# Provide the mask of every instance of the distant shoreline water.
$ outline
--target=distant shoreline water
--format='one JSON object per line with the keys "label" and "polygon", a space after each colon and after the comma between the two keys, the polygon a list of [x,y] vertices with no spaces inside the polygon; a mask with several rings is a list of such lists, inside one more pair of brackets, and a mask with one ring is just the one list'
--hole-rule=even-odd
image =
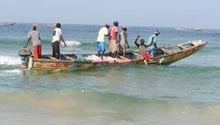
{"label": "distant shoreline water", "polygon": [[[187,26],[179,25],[173,26],[169,26],[153,25],[155,26],[149,25],[130,25],[132,24],[126,26],[131,27],[140,27],[157,28],[173,28],[177,30],[184,30],[188,31],[192,30],[193,31],[210,30],[220,30],[220,28],[213,27],[197,26]],[[57,22],[0,22],[0,26],[8,26],[24,24],[32,25],[36,25],[40,27],[54,27]],[[110,23],[108,24],[112,25],[111,22],[105,22],[102,24],[101,23],[99,24],[80,23],[63,23],[61,22],[62,25],[73,25],[90,26],[103,26],[104,24],[105,23]],[[120,22],[120,26],[127,25],[125,24],[121,24]]]}

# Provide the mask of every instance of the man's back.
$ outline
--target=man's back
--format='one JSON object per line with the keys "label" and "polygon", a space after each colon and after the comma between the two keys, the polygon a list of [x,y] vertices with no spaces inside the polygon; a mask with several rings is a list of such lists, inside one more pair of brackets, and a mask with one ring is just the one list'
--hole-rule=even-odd
{"label": "man's back", "polygon": [[41,43],[40,39],[40,35],[38,31],[30,31],[28,34],[28,38],[32,38],[31,39],[33,43],[33,46],[40,45]]}

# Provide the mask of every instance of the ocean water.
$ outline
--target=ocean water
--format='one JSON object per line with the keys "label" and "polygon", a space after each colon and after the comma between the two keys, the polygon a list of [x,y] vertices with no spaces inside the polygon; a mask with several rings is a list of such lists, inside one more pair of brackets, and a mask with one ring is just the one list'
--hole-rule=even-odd
{"label": "ocean water", "polygon": [[[201,31],[181,31],[171,27],[143,27],[129,26],[128,30],[130,50],[136,49],[134,44],[134,40],[138,34],[146,40],[157,28],[161,33],[158,39],[158,46],[194,40],[203,40],[208,42],[207,46],[191,56],[168,66],[151,65],[147,66],[139,64],[135,65],[109,66],[98,67],[84,70],[58,71],[33,71],[21,70],[19,66],[21,62],[17,51],[24,46],[26,41],[27,33],[31,29],[31,24],[17,24],[12,26],[0,26],[0,124],[5,125],[46,125],[50,124],[57,125],[126,125],[219,125],[220,121],[220,50],[220,30],[216,29],[204,29]],[[96,40],[98,29],[102,26],[94,25],[64,25],[62,26],[64,37],[67,43],[67,47],[61,47],[61,53],[96,53]],[[39,26],[38,30],[41,34],[44,54],[51,54],[51,49],[52,27]]]}

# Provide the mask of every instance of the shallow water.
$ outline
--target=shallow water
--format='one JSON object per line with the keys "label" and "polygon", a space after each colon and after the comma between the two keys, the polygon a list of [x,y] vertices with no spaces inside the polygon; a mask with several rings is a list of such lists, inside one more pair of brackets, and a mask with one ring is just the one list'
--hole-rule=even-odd
{"label": "shallow water", "polygon": [[[109,66],[105,66],[82,70],[60,71],[24,71],[19,69],[20,60],[17,53],[24,43],[30,24],[18,24],[11,27],[0,27],[0,61],[0,114],[1,124],[14,125],[42,125],[55,124],[53,125],[63,124],[67,125],[78,124],[102,125],[105,124],[122,125],[126,124],[131,125],[205,125],[209,124],[214,125],[218,125],[220,121],[220,93],[219,76],[220,72],[219,43],[219,37],[220,31],[207,29],[199,32],[179,31],[172,28],[146,27],[133,27],[129,28],[129,36],[131,49],[135,49],[133,41],[138,33],[146,37],[156,29],[160,30],[161,34],[158,40],[158,46],[168,44],[196,39],[200,39],[208,41],[208,45],[197,53],[187,58],[168,66],[159,66],[157,65],[147,66],[139,64],[135,65]],[[100,26],[80,25],[63,25],[64,36],[68,42],[68,47],[60,49],[64,53],[96,53],[95,47],[96,33]],[[50,42],[51,28],[43,27],[39,27],[43,41],[43,53],[50,53],[51,49]]]}

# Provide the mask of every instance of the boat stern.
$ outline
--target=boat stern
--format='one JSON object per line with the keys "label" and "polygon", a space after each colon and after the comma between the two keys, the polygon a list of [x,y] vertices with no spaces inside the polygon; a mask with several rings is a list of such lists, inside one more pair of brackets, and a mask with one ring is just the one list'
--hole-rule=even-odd
{"label": "boat stern", "polygon": [[28,48],[21,48],[18,53],[19,57],[20,55],[21,63],[21,68],[25,68],[24,69],[28,68],[29,58],[30,56],[31,58],[32,53],[30,49]]}

